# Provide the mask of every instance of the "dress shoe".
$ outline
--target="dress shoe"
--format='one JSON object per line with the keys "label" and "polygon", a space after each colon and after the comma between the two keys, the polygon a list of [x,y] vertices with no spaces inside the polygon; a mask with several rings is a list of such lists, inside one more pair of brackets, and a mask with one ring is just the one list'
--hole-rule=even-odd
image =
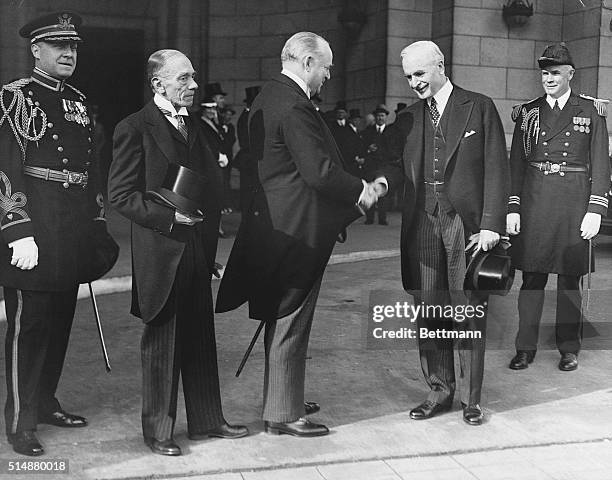
{"label": "dress shoe", "polygon": [[441,404],[426,400],[426,401],[414,408],[410,412],[410,418],[414,420],[419,420],[428,419],[436,415],[450,410],[451,406],[450,404]]}
{"label": "dress shoe", "polygon": [[43,415],[39,415],[38,423],[47,424],[62,427],[73,428],[84,427],[88,425],[88,421],[84,417],[68,413],[62,410]]}
{"label": "dress shoe", "polygon": [[578,359],[576,354],[572,353],[563,353],[560,360],[558,367],[561,371],[572,371],[578,369]]}
{"label": "dress shoe", "polygon": [[8,435],[8,440],[12,445],[15,452],[23,455],[32,456],[39,456],[43,454],[44,450],[33,430],[27,430]]}
{"label": "dress shoe", "polygon": [[477,426],[482,424],[484,416],[481,407],[477,404],[473,404],[467,405],[463,404],[463,419],[468,425]]}
{"label": "dress shoe", "polygon": [[152,437],[145,437],[144,440],[146,445],[150,447],[153,452],[160,455],[173,456],[178,456],[182,454],[180,447],[175,443],[174,439],[158,440]]}
{"label": "dress shoe", "polygon": [[526,351],[524,350],[518,350],[516,354],[512,359],[509,365],[509,368],[515,370],[520,370],[528,368],[529,364],[532,363],[535,357],[535,350]]}
{"label": "dress shoe", "polygon": [[189,433],[188,438],[195,441],[202,440],[212,437],[230,439],[235,439],[247,436],[249,432],[246,426],[238,425],[231,425],[226,422],[218,427],[201,433]]}
{"label": "dress shoe", "polygon": [[301,437],[309,437],[320,436],[328,434],[329,430],[325,425],[312,423],[308,419],[300,418],[296,421],[292,422],[282,422],[284,423],[265,421],[265,432],[278,435],[285,434]]}
{"label": "dress shoe", "polygon": [[320,410],[320,406],[319,404],[315,402],[305,401],[304,404],[305,410],[305,414],[308,415],[314,414]]}

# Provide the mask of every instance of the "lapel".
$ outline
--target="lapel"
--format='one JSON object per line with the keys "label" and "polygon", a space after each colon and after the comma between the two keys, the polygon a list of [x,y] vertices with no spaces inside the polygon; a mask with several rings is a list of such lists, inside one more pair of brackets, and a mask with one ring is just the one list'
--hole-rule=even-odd
{"label": "lapel", "polygon": [[450,98],[446,107],[448,111],[447,148],[447,156],[443,165],[443,169],[446,169],[449,161],[455,153],[464,134],[474,103],[465,93],[462,89],[454,85]]}
{"label": "lapel", "polygon": [[422,100],[413,105],[415,106],[410,108],[414,116],[414,120],[406,138],[404,152],[404,163],[405,171],[409,172],[416,191],[420,185],[420,181],[424,158],[423,157],[423,149],[424,121],[429,121],[425,116],[426,101]]}
{"label": "lapel", "polygon": [[198,124],[194,114],[190,113],[187,121],[188,129],[188,141],[189,151],[193,148],[196,138],[200,133],[200,129],[196,127]]}
{"label": "lapel", "polygon": [[167,159],[172,163],[179,163],[177,160],[177,154],[168,124],[168,122],[151,99],[150,102],[144,107],[145,123],[158,147]]}
{"label": "lapel", "polygon": [[[551,139],[563,130],[568,124],[572,123],[572,118],[576,116],[581,116],[582,109],[579,104],[577,97],[575,95],[571,94],[566,104],[562,110],[558,118],[554,124],[548,124],[549,129],[546,135],[546,139]],[[543,107],[550,110],[550,107],[545,100]],[[552,114],[545,116],[549,119],[552,119]],[[548,110],[547,113],[551,113]]]}

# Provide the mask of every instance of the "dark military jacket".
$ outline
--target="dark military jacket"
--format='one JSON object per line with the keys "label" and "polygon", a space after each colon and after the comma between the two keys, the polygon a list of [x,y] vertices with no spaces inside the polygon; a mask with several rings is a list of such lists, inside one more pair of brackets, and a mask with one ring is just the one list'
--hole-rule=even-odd
{"label": "dark military jacket", "polygon": [[[1,100],[5,112],[0,127],[0,258],[0,285],[27,290],[58,291],[72,288],[79,283],[77,277],[80,262],[89,261],[81,253],[84,249],[79,240],[83,235],[83,229],[101,214],[102,200],[96,196],[99,191],[97,167],[93,152],[91,125],[84,95],[73,87],[51,77],[41,70],[35,68],[30,78],[19,80],[3,86]],[[39,264],[32,270],[22,270],[10,264],[12,253],[9,243],[32,235],[39,249]],[[52,181],[25,175],[24,166],[38,167],[61,172],[88,173],[87,186]]]}
{"label": "dark military jacket", "polygon": [[[544,95],[519,107],[514,131],[510,158],[511,172],[511,190],[508,207],[510,213],[521,213],[520,234],[512,240],[512,252],[514,265],[523,271],[575,275],[581,275],[587,272],[588,262],[588,242],[580,237],[580,226],[585,214],[589,212],[605,215],[607,211],[610,185],[610,168],[608,156],[608,135],[605,118],[602,111],[598,111],[592,100],[572,94],[556,119]],[[563,171],[568,167],[583,171]]]}

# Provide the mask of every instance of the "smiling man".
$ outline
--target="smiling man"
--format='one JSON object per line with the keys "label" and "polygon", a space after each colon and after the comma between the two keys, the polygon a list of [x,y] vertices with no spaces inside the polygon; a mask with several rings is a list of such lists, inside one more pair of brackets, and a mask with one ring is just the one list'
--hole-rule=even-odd
{"label": "smiling man", "polygon": [[[148,59],[147,74],[154,97],[147,105],[118,124],[114,133],[113,160],[109,172],[109,201],[116,210],[132,222],[131,236],[132,252],[132,313],[145,323],[141,345],[143,385],[142,422],[144,440],[154,453],[173,456],[182,454],[173,437],[176,416],[179,375],[182,379],[189,439],[202,440],[209,437],[236,438],[249,434],[246,427],[229,425],[223,417],[219,386],[210,275],[214,274],[222,188],[217,166],[196,116],[186,111],[193,103],[196,89],[195,72],[189,59],[179,51],[167,49],[154,52]],[[196,212],[158,201],[158,197],[150,194],[164,185],[175,190],[182,184],[179,177],[171,178],[169,184],[165,176],[172,165],[180,165],[194,171],[206,184],[196,206],[204,213],[204,218]],[[180,196],[182,190],[173,192]]]}
{"label": "smiling man", "polygon": [[[481,94],[465,90],[451,83],[445,72],[444,56],[436,44],[429,41],[419,41],[407,46],[401,53],[403,71],[410,87],[421,99],[401,112],[396,121],[397,131],[405,133],[404,144],[393,141],[390,155],[395,161],[380,172],[382,176],[376,180],[379,190],[404,188],[405,194],[401,243],[403,284],[405,289],[415,296],[415,302],[436,305],[451,305],[451,294],[462,295],[466,269],[465,245],[470,239],[485,251],[493,248],[504,232],[509,171],[502,124],[492,100]],[[410,417],[415,420],[428,419],[451,408],[456,387],[452,339],[419,339],[419,350],[422,370],[430,390],[426,401],[411,410]],[[483,333],[479,339],[458,341],[463,419],[468,425],[480,425],[484,419],[480,404],[484,367],[485,341]],[[418,328],[447,330],[462,329],[484,332],[487,317],[472,317],[466,321],[418,315]],[[487,296],[478,292],[468,292],[468,301],[486,310]]]}
{"label": "smiling man", "polygon": [[7,399],[5,414],[7,437],[17,453],[33,456],[45,453],[35,433],[38,423],[70,428],[87,426],[86,418],[63,411],[56,396],[75,310],[81,267],[92,259],[79,256],[80,233],[100,215],[101,207],[97,202],[97,161],[93,153],[91,123],[84,95],[66,82],[77,66],[77,45],[82,40],[77,30],[81,24],[81,17],[70,12],[57,12],[34,20],[20,29],[20,35],[30,40],[34,69],[30,78],[18,80],[1,88],[6,116],[0,130],[0,281],[3,287],[7,313],[6,364]]}
{"label": "smiling man", "polygon": [[577,369],[582,332],[581,294],[578,280],[589,271],[589,241],[598,234],[602,215],[607,214],[610,177],[608,154],[608,137],[603,104],[599,101],[579,96],[572,92],[570,84],[575,71],[575,65],[565,44],[548,46],[538,60],[545,95],[519,107],[511,150],[511,169],[512,185],[507,222],[508,233],[517,236],[513,239],[512,257],[514,265],[523,271],[523,282],[518,300],[519,326],[515,344],[516,354],[508,367],[515,370],[525,369],[534,360],[538,341],[538,332],[544,301],[544,291],[549,273],[557,273],[556,342],[561,358],[558,366],[563,372]]}

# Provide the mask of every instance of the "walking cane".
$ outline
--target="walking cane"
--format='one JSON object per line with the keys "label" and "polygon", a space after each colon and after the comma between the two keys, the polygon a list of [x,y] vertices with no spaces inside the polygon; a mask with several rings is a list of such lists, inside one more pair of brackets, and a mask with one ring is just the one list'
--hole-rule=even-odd
{"label": "walking cane", "polygon": [[240,375],[247,361],[262,330],[265,324],[265,321],[261,321],[243,357],[241,362],[235,375],[236,379]]}
{"label": "walking cane", "polygon": [[109,359],[105,344],[99,313],[95,296],[92,286],[90,282],[88,282],[89,291],[92,302],[98,333],[103,354],[105,363],[105,367],[107,372],[111,372],[111,368],[110,366]]}

